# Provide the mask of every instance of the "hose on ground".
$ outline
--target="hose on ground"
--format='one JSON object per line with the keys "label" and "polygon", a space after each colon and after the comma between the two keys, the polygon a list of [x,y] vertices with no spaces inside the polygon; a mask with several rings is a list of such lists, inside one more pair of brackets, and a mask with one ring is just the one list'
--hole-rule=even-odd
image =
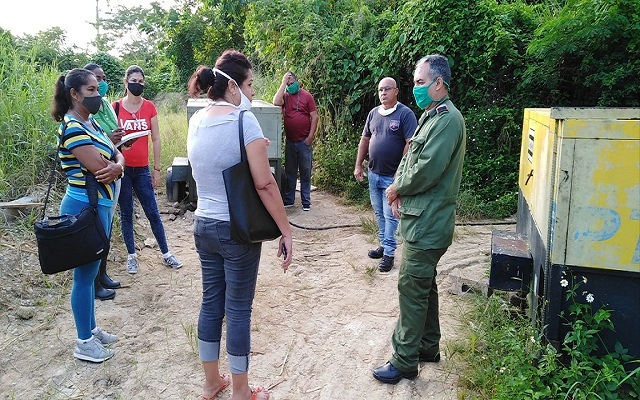
{"label": "hose on ground", "polygon": [[[361,224],[343,224],[339,225],[319,226],[320,227],[312,226],[306,226],[295,223],[290,221],[290,225],[301,229],[308,230],[324,230],[344,228],[357,227],[363,226]],[[477,226],[500,225],[511,225],[515,224],[515,221],[481,221],[477,222],[456,222],[455,226]]]}

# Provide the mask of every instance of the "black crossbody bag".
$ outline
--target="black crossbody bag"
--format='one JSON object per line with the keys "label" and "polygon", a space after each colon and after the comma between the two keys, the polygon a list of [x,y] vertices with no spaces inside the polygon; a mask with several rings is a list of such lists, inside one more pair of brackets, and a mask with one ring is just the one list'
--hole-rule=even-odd
{"label": "black crossbody bag", "polygon": [[[76,215],[46,216],[46,209],[59,157],[58,153],[62,137],[57,149],[53,168],[50,175],[48,188],[42,213],[41,219],[34,224],[34,229],[37,242],[39,260],[42,272],[46,274],[53,274],[65,271],[100,259],[109,251],[110,243],[98,214],[97,205],[98,201],[97,190],[97,182],[94,175],[89,172],[86,175],[86,184],[90,205],[82,210]],[[65,123],[62,135],[66,129]]]}

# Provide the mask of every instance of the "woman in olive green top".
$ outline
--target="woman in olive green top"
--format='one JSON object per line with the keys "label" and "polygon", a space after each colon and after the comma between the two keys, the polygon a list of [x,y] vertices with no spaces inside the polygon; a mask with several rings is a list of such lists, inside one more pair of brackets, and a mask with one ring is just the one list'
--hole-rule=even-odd
{"label": "woman in olive green top", "polygon": [[[124,133],[123,129],[118,127],[116,115],[110,103],[105,96],[108,90],[105,73],[99,65],[91,63],[84,66],[84,68],[94,73],[98,82],[98,91],[101,97],[101,107],[97,113],[93,115],[94,118],[109,137],[112,142],[117,145]],[[107,300],[115,298],[115,289],[120,287],[120,282],[114,281],[106,274],[107,255],[106,253],[100,265],[99,272],[94,282],[95,298],[102,300]],[[121,180],[116,180],[114,209],[117,204],[117,200],[120,190]]]}

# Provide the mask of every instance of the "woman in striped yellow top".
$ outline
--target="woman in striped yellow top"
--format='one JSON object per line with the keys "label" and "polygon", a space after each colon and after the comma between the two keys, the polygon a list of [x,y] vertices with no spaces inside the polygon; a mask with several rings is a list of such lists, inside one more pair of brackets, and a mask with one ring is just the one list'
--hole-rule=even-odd
{"label": "woman in striped yellow top", "polygon": [[[56,82],[51,114],[55,120],[61,122],[58,132],[58,153],[63,171],[67,177],[68,185],[60,206],[60,213],[74,215],[89,205],[86,176],[94,174],[97,182],[98,214],[108,237],[113,215],[113,205],[115,200],[115,181],[122,177],[124,170],[124,158],[95,121],[91,115],[99,109],[101,103],[97,79],[91,71],[77,68],[62,76]],[[73,271],[73,284],[71,294],[71,304],[77,332],[77,340],[73,355],[78,359],[96,362],[101,362],[113,356],[115,352],[108,346],[117,341],[117,337],[104,331],[96,324],[94,300],[94,282],[101,260],[97,261],[75,267]]]}

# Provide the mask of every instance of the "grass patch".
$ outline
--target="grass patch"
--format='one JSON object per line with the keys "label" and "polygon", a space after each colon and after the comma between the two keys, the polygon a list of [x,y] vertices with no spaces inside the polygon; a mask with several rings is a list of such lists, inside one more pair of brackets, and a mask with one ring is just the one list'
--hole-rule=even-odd
{"label": "grass patch", "polygon": [[49,114],[53,93],[53,87],[58,75],[54,67],[39,67],[34,63],[35,52],[31,55],[20,55],[10,46],[0,46],[0,59],[2,63],[0,67],[0,114],[0,201],[10,201],[24,195],[27,190],[43,180],[53,164],[52,156],[56,145],[55,134],[57,125]]}
{"label": "grass patch", "polygon": [[507,299],[498,295],[489,297],[475,296],[475,306],[463,316],[462,322],[466,333],[466,340],[452,344],[451,359],[460,375],[459,398],[480,400],[525,399],[563,399],[582,400],[617,399],[621,400],[638,399],[640,391],[640,367],[631,373],[625,372],[624,365],[632,361],[626,354],[626,350],[618,346],[603,357],[597,356],[595,350],[599,344],[598,332],[613,328],[610,318],[611,311],[604,308],[594,311],[589,303],[579,303],[577,285],[569,292],[570,312],[566,317],[571,329],[565,338],[560,351],[551,346],[520,311],[509,304]]}
{"label": "grass patch", "polygon": [[180,321],[181,326],[185,334],[187,341],[190,346],[192,351],[195,355],[199,355],[198,348],[197,329],[197,325],[192,323],[187,323]]}
{"label": "grass patch", "polygon": [[371,236],[371,242],[373,243],[377,241],[378,229],[377,221],[373,218],[365,217],[360,218],[361,223],[361,227],[364,233]]}
{"label": "grass patch", "polygon": [[[175,109],[175,105],[169,104],[165,107],[163,102],[158,110],[158,121],[160,129],[160,134],[162,145],[161,155],[162,161],[162,165],[161,172],[163,176],[166,174],[166,168],[172,165],[174,157],[187,157],[187,152],[186,145],[188,130],[188,123],[186,115],[186,102],[182,110]],[[150,150],[150,157],[152,157],[152,153]]]}

